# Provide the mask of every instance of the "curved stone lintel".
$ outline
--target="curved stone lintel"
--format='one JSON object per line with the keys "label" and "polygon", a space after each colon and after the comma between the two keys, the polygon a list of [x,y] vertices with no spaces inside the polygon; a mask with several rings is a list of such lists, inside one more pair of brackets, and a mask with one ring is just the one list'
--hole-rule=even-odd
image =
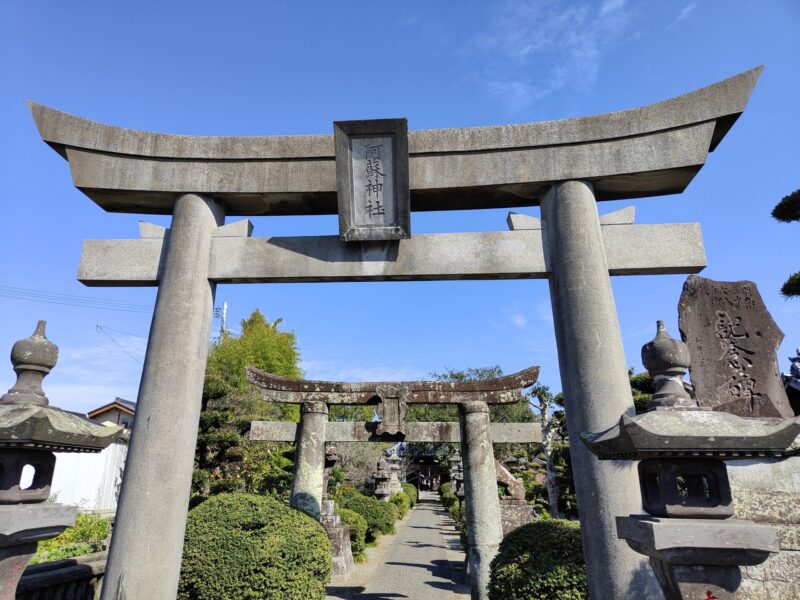
{"label": "curved stone lintel", "polygon": [[[410,180],[412,211],[530,206],[537,203],[552,182],[573,179],[591,179],[598,200],[626,198],[676,193],[684,189],[744,109],[761,71],[761,66],[674,99],[624,111],[564,120],[484,127],[414,131],[409,133]],[[42,139],[69,160],[75,185],[107,211],[169,214],[178,194],[189,191],[207,194],[224,203],[229,215],[289,214],[335,214],[337,210],[333,135],[222,137],[173,135],[131,130],[100,124],[30,102],[30,106]]]}
{"label": "curved stone lintel", "polygon": [[409,403],[455,404],[477,399],[490,403],[512,403],[518,401],[522,390],[534,384],[538,380],[539,366],[533,366],[514,374],[493,379],[459,382],[425,381],[393,382],[340,382],[291,379],[275,375],[250,367],[246,367],[246,376],[249,383],[261,389],[262,394],[268,401],[284,403],[303,403],[311,401],[320,401],[329,404],[364,404],[379,398],[378,388],[387,387],[408,388],[408,395],[405,400]]}

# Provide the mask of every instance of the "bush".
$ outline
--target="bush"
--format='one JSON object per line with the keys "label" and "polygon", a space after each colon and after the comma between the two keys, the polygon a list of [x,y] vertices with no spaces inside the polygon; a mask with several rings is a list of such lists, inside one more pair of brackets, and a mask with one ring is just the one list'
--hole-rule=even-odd
{"label": "bush", "polygon": [[360,515],[354,511],[345,508],[337,507],[335,513],[340,516],[342,522],[349,527],[350,531],[351,550],[355,561],[360,562],[364,559],[365,555],[366,545],[367,521]]}
{"label": "bush", "polygon": [[410,507],[412,508],[416,505],[418,498],[418,492],[416,487],[412,484],[408,483],[404,483],[402,486],[403,491],[409,499],[410,503]]}
{"label": "bush", "polygon": [[37,548],[37,552],[31,562],[33,564],[70,558],[102,550],[109,533],[109,519],[88,514],[78,514],[75,525],[66,529],[57,537],[39,542]]}
{"label": "bush", "polygon": [[331,570],[331,546],[324,528],[318,521],[299,511],[287,507],[274,497],[248,494],[232,493],[213,496],[189,512],[185,540],[178,597],[183,600],[229,599],[238,600],[261,598],[304,600],[310,598],[323,599]]}
{"label": "bush", "polygon": [[449,492],[442,495],[441,500],[442,503],[445,508],[448,509],[453,505],[458,503],[458,499],[455,494]]}
{"label": "bush", "polygon": [[399,517],[401,519],[405,517],[410,509],[410,501],[408,497],[404,492],[399,492],[390,497],[390,502],[394,504],[397,508]]}
{"label": "bush", "polygon": [[339,494],[340,489],[337,493],[336,500],[341,507],[354,511],[360,515],[366,520],[368,528],[366,538],[367,542],[375,541],[382,534],[394,533],[394,523],[399,517],[398,509],[393,503],[381,501],[374,497],[364,495],[349,486],[340,486],[346,488],[343,493]]}
{"label": "bush", "polygon": [[490,600],[533,600],[558,598],[562,600],[577,600],[588,598],[588,586],[585,570],[579,526],[576,522],[556,519],[534,521],[513,531],[501,542],[499,552],[491,564],[489,594]]}
{"label": "bush", "polygon": [[439,489],[439,493],[440,497],[445,495],[448,494],[452,493],[452,489],[453,485],[452,482],[447,482],[443,484],[442,484]]}
{"label": "bush", "polygon": [[459,522],[463,522],[465,518],[465,513],[463,503],[454,503],[447,509],[450,516],[454,521]]}

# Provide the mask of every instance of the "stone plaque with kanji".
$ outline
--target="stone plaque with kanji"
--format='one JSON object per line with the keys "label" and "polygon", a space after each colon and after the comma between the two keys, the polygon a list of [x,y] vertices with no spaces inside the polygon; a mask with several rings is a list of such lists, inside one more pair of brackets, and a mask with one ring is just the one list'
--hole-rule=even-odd
{"label": "stone plaque with kanji", "polygon": [[375,241],[401,239],[410,237],[410,205],[408,171],[407,121],[403,119],[383,119],[377,120],[334,122],[334,129],[340,237],[345,241]]}
{"label": "stone plaque with kanji", "polygon": [[682,336],[689,348],[691,359],[691,378],[699,405],[747,417],[773,417],[790,418],[794,416],[788,401],[778,370],[776,352],[783,338],[783,334],[766,308],[755,284],[749,281],[731,282],[720,282],[692,275],[686,280],[679,303],[679,324]]}

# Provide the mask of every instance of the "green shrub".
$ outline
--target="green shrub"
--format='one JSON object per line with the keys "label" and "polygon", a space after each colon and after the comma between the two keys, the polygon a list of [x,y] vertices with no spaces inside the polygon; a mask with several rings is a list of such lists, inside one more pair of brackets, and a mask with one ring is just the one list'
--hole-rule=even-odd
{"label": "green shrub", "polygon": [[445,508],[448,509],[453,505],[458,503],[458,499],[455,494],[449,492],[442,495],[441,500],[442,503]]}
{"label": "green shrub", "polygon": [[336,500],[341,507],[355,511],[365,519],[368,527],[366,539],[368,543],[374,541],[382,534],[394,533],[394,523],[399,517],[398,509],[393,503],[381,501],[374,497],[364,495],[354,489],[346,489],[341,495],[337,489]]}
{"label": "green shrub", "polygon": [[465,521],[465,502],[459,503],[458,502],[453,504],[447,509],[450,516],[453,520],[460,523]]}
{"label": "green shrub", "polygon": [[75,525],[66,529],[57,537],[39,542],[37,548],[37,552],[31,562],[33,564],[70,558],[102,550],[109,531],[109,518],[86,514],[78,514]]}
{"label": "green shrub", "polygon": [[411,509],[415,506],[418,500],[418,492],[416,487],[412,484],[408,483],[404,483],[402,486],[403,491],[409,499]]}
{"label": "green shrub", "polygon": [[452,489],[453,485],[452,482],[447,482],[443,484],[442,484],[439,489],[439,496],[443,496],[447,494],[452,493]]}
{"label": "green shrub", "polygon": [[367,525],[367,521],[360,515],[354,511],[345,508],[337,507],[335,513],[340,516],[342,522],[349,527],[350,531],[351,550],[355,561],[360,562],[365,558]]}
{"label": "green shrub", "polygon": [[178,596],[181,600],[207,600],[223,598],[234,600],[262,598],[304,600],[309,598],[323,599],[331,570],[331,547],[326,532],[320,523],[302,512],[289,508],[273,497],[248,494],[232,493],[213,496],[189,512],[185,540]]}
{"label": "green shrub", "polygon": [[492,562],[489,594],[490,600],[548,600],[554,598],[561,600],[580,600],[588,597],[588,585],[585,571],[579,525],[575,522],[556,519],[534,521],[515,530],[502,540],[498,554]]}
{"label": "green shrub", "polygon": [[394,504],[397,507],[399,516],[400,519],[404,518],[410,509],[410,501],[407,495],[403,492],[399,492],[390,497],[390,502]]}

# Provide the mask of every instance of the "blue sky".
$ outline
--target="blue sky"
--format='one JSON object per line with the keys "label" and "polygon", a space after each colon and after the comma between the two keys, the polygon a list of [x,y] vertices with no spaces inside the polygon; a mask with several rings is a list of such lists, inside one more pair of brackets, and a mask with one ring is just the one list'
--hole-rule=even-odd
{"label": "blue sky", "polygon": [[[40,140],[25,104],[26,98],[100,122],[132,128],[184,134],[239,135],[329,133],[334,120],[406,116],[411,129],[476,126],[562,118],[626,109],[681,94],[761,64],[766,67],[746,111],[683,195],[601,204],[601,213],[635,203],[639,223],[701,222],[709,264],[703,275],[719,280],[753,279],[786,337],[779,354],[783,371],[789,367],[786,357],[800,342],[800,300],[786,301],[777,292],[784,279],[799,268],[796,248],[800,224],[778,224],[768,214],[777,201],[798,187],[800,67],[800,3],[793,1],[691,1],[365,2],[50,2],[0,0],[0,200],[2,204],[0,286],[49,292],[58,303],[42,303],[0,294],[0,350],[32,332],[39,317],[48,320],[48,336],[61,347],[61,361],[45,384],[52,403],[85,411],[119,396],[135,399],[156,289],[85,288],[75,280],[82,239],[135,239],[140,218],[167,225],[167,219],[105,213],[72,186],[67,163]],[[218,287],[217,304],[228,301],[232,328],[255,307],[296,333],[307,377],[357,380],[425,377],[431,371],[498,364],[508,373],[536,363],[542,366],[541,380],[558,391],[560,384],[546,281],[454,282],[227,285]],[[614,277],[613,281],[628,363],[640,370],[639,347],[653,336],[659,318],[677,335],[677,303],[684,276]],[[412,214],[413,233],[504,230],[507,209]],[[336,217],[256,217],[254,236],[337,234]],[[0,392],[13,385],[13,371],[0,364]]]}

